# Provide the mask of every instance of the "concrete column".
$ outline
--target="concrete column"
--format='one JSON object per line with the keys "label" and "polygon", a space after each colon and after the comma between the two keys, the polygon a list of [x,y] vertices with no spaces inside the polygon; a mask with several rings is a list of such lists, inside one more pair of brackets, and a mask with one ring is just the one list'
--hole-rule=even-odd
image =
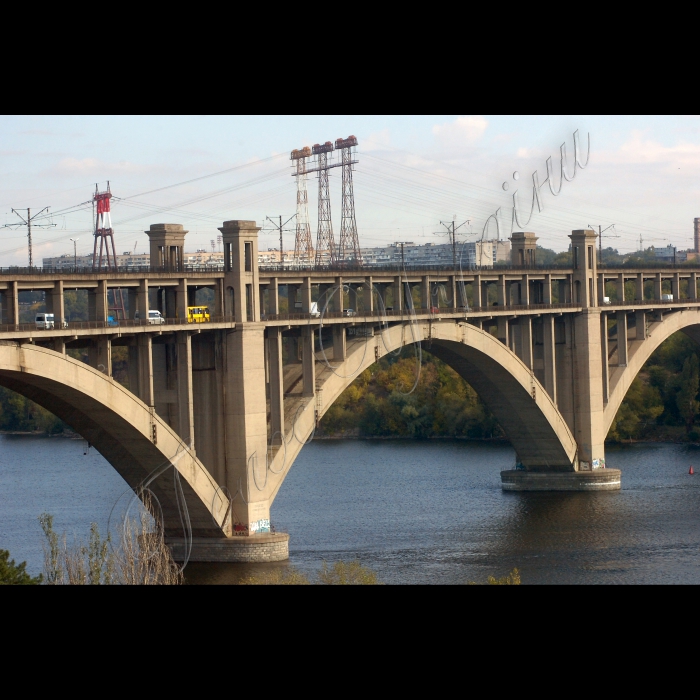
{"label": "concrete column", "polygon": [[661,273],[656,273],[654,277],[654,296],[655,300],[660,300],[662,293],[662,278]]}
{"label": "concrete column", "polygon": [[149,303],[148,299],[149,285],[147,278],[139,281],[139,285],[137,293],[137,305],[140,319],[143,321],[148,319]]}
{"label": "concrete column", "polygon": [[[573,314],[563,314],[564,343],[555,346],[557,358],[557,407],[573,434],[575,428],[574,393],[574,331]],[[555,337],[558,324],[555,319]]]}
{"label": "concrete column", "polygon": [[605,274],[606,273],[602,272],[598,274],[598,292],[597,290],[598,305],[603,305],[603,297],[606,295],[605,290]]}
{"label": "concrete column", "polygon": [[508,347],[510,347],[509,327],[508,318],[505,316],[497,316],[497,335],[498,339]]}
{"label": "concrete column", "polygon": [[430,277],[427,275],[421,277],[420,290],[420,300],[422,309],[428,309],[432,306]]}
{"label": "concrete column", "polygon": [[555,403],[557,403],[556,378],[556,354],[555,339],[554,316],[550,314],[542,316],[543,321],[544,361],[544,379],[545,389]]}
{"label": "concrete column", "polygon": [[403,284],[400,276],[395,277],[393,285],[393,311],[401,311],[404,307],[404,303]]}
{"label": "concrete column", "polygon": [[303,384],[303,396],[310,397],[315,395],[315,364],[314,341],[314,331],[309,325],[301,328],[302,358]]}
{"label": "concrete column", "polygon": [[546,274],[545,279],[543,283],[543,304],[552,304],[552,281],[551,274]]}
{"label": "concrete column", "polygon": [[195,450],[194,405],[194,399],[192,373],[193,363],[192,358],[191,335],[186,331],[176,332],[177,360],[177,407],[178,415],[177,432],[191,450]]}
{"label": "concrete column", "polygon": [[[379,310],[386,309],[387,301],[387,285],[382,283],[375,283],[374,286],[377,293],[379,306]],[[379,303],[379,299],[381,299],[381,303]]]}
{"label": "concrete column", "polygon": [[627,366],[628,335],[627,322],[627,315],[625,311],[617,311],[617,326],[618,348],[618,366]]}
{"label": "concrete column", "polygon": [[164,317],[174,319],[179,317],[178,310],[178,287],[167,287],[164,289],[165,295],[165,312]]}
{"label": "concrete column", "polygon": [[510,301],[507,294],[506,282],[505,275],[501,274],[498,278],[497,286],[498,294],[498,306],[504,306],[509,305]]}
{"label": "concrete column", "polygon": [[482,284],[481,275],[476,275],[472,284],[473,298],[473,303],[475,307],[482,307],[483,305]]}
{"label": "concrete column", "polygon": [[617,293],[618,300],[621,304],[625,301],[625,277],[624,273],[620,273],[617,278]]}
{"label": "concrete column", "polygon": [[643,273],[639,273],[636,275],[635,294],[635,301],[644,301],[644,277]]}
{"label": "concrete column", "polygon": [[530,316],[523,316],[517,321],[520,329],[520,348],[521,350],[520,357],[526,366],[531,370],[533,369],[533,357],[532,334],[532,320]]}
{"label": "concrete column", "polygon": [[448,298],[452,299],[451,304],[452,308],[459,308],[460,304],[457,298],[457,281],[455,275],[450,275],[448,281],[448,286],[450,297]]}
{"label": "concrete column", "polygon": [[680,300],[680,273],[676,272],[672,278],[672,294],[675,302],[676,301]]}
{"label": "concrete column", "polygon": [[64,355],[66,354],[66,349],[65,336],[61,336],[53,338],[53,350]]}
{"label": "concrete column", "polygon": [[269,371],[270,405],[270,434],[272,438],[279,432],[280,443],[284,436],[285,427],[284,416],[284,399],[282,349],[282,330],[277,327],[269,327],[268,332]]}
{"label": "concrete column", "polygon": [[579,460],[591,464],[594,459],[605,458],[604,444],[605,436],[603,413],[603,386],[600,356],[601,349],[601,326],[600,311],[596,309],[584,309],[581,313],[576,315],[574,322],[575,342],[574,365],[574,424],[574,432],[579,452]]}
{"label": "concrete column", "polygon": [[129,346],[129,378],[130,390],[147,405],[151,407],[155,406],[154,395],[152,351],[152,342],[149,334],[141,333],[135,337],[133,344]]}
{"label": "concrete column", "polygon": [[88,349],[88,362],[91,367],[111,377],[112,373],[111,344],[111,340],[109,337],[99,336],[94,338],[94,342]]}
{"label": "concrete column", "polygon": [[646,324],[645,313],[642,309],[641,311],[635,311],[636,340],[642,340],[646,339]]}
{"label": "concrete column", "polygon": [[608,358],[609,354],[608,331],[608,315],[605,313],[601,313],[601,351],[602,373],[603,399],[604,404],[607,404],[609,400],[609,365]]}
{"label": "concrete column", "polygon": [[2,324],[15,325],[19,324],[18,286],[17,281],[11,281],[7,283],[7,288],[2,294]]}
{"label": "concrete column", "polygon": [[269,495],[266,484],[268,480],[267,465],[267,451],[268,447],[265,378],[264,324],[250,322],[226,334],[225,410],[224,415],[226,442],[226,486],[231,494],[243,491],[243,498],[233,502],[234,522],[241,522],[247,526],[247,534],[258,532],[261,522],[269,532]]}
{"label": "concrete column", "polygon": [[333,345],[333,359],[339,361],[344,361],[346,357],[346,337],[345,326],[338,324],[332,325]]}
{"label": "concrete column", "polygon": [[574,263],[573,280],[574,288],[578,294],[578,299],[574,300],[584,307],[598,307],[598,300],[595,286],[598,279],[597,268],[597,259],[595,247],[597,235],[591,230],[574,230],[571,235]]}
{"label": "concrete column", "polygon": [[301,293],[302,313],[310,313],[312,306],[312,292],[311,277],[304,277],[301,289]]}
{"label": "concrete column", "polygon": [[344,309],[344,285],[342,277],[337,277],[335,281],[335,285],[337,290],[334,296],[334,311],[342,313]]}
{"label": "concrete column", "polygon": [[363,301],[364,313],[372,315],[374,314],[374,303],[373,284],[372,277],[365,277],[365,282],[363,286]]}
{"label": "concrete column", "polygon": [[693,272],[690,275],[688,283],[688,298],[695,300],[698,298],[697,293],[697,273]]}
{"label": "concrete column", "polygon": [[528,275],[524,275],[520,284],[520,298],[519,303],[522,305],[530,305],[530,281]]}
{"label": "concrete column", "polygon": [[215,280],[214,295],[214,306],[213,313],[214,317],[222,318],[225,314],[224,309],[224,280],[220,279]]}
{"label": "concrete column", "polygon": [[54,288],[46,293],[47,312],[54,314],[55,329],[62,329],[65,316],[63,286],[63,281],[59,280],[54,283]]}
{"label": "concrete column", "polygon": [[268,286],[268,296],[267,311],[268,315],[275,315],[279,314],[279,291],[278,278],[272,277]]}
{"label": "concrete column", "polygon": [[[187,318],[188,295],[187,292],[187,281],[185,278],[178,280],[178,285],[175,291],[175,302],[176,308],[175,313],[176,317],[180,319],[184,322]],[[212,309],[212,315],[216,315],[215,309]]]}

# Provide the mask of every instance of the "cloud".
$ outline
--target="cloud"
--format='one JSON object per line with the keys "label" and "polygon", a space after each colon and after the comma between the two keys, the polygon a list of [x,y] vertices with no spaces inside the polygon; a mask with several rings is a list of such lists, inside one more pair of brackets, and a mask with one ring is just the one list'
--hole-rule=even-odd
{"label": "cloud", "polygon": [[391,135],[389,129],[387,128],[380,131],[371,133],[368,137],[362,139],[361,145],[364,151],[370,151],[383,150],[387,147],[391,147]]}
{"label": "cloud", "polygon": [[672,146],[666,146],[659,142],[645,137],[646,131],[634,130],[627,141],[623,143],[617,151],[605,151],[595,155],[596,161],[620,164],[654,164],[678,167],[683,166],[700,166],[700,144],[691,143],[682,141]]}
{"label": "cloud", "polygon": [[482,116],[465,116],[457,118],[454,122],[440,125],[436,125],[432,127],[433,134],[442,145],[455,146],[471,145],[478,141],[484,134],[488,126],[488,121]]}

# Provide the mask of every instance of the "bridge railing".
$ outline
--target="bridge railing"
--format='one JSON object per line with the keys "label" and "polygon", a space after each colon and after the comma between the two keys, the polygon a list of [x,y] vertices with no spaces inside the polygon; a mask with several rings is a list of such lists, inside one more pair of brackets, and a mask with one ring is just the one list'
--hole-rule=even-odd
{"label": "bridge railing", "polygon": [[119,333],[119,329],[139,327],[148,327],[156,331],[164,327],[185,325],[189,328],[194,329],[209,323],[235,323],[235,319],[230,316],[212,316],[209,321],[199,322],[192,322],[179,318],[163,318],[162,322],[154,323],[147,319],[122,319],[113,322],[103,321],[76,321],[64,322],[62,329],[58,323],[49,328],[39,328],[35,322],[15,324],[0,324],[0,332],[33,332],[51,334],[61,330],[76,330],[109,329]]}

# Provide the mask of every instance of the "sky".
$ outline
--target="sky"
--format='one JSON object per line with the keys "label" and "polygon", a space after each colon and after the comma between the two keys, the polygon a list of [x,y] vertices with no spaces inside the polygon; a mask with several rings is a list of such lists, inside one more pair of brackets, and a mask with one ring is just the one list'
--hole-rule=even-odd
{"label": "sky", "polygon": [[[186,250],[209,249],[225,219],[256,220],[260,226],[260,250],[279,247],[279,235],[265,217],[289,219],[296,213],[296,188],[289,151],[353,134],[358,140],[354,178],[356,221],[362,247],[409,241],[419,244],[448,242],[445,223],[455,221],[460,241],[510,235],[511,231],[535,231],[542,246],[565,251],[572,229],[602,227],[604,245],[626,252],[651,246],[692,248],[693,217],[700,217],[700,117],[563,115],[559,116],[429,115],[415,116],[0,116],[0,226],[20,222],[12,209],[50,210],[32,231],[35,265],[45,257],[73,253],[73,237],[79,254],[92,253],[92,195],[96,184],[103,190],[110,181],[116,252],[149,250],[145,231],[153,223],[182,223],[188,231]],[[26,227],[0,228],[0,266],[27,265]],[[329,171],[334,230],[337,238],[341,221],[341,168]],[[317,225],[317,181],[314,173],[308,177],[310,225],[315,242]],[[294,248],[294,219],[284,232],[284,249]],[[578,130],[579,161],[585,168],[574,166],[574,134]],[[565,180],[560,183],[562,143],[566,149]],[[547,158],[553,175],[548,178]]]}

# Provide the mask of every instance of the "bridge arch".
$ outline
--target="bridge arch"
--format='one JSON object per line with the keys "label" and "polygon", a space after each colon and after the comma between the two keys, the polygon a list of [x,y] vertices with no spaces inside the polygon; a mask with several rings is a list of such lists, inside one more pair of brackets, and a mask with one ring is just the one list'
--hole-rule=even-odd
{"label": "bridge arch", "polygon": [[230,503],[207,470],[185,445],[178,435],[143,402],[113,379],[81,362],[54,351],[34,345],[3,341],[0,345],[0,385],[26,396],[53,413],[81,435],[103,455],[132,488],[137,491],[144,481],[158,473],[163,473],[148,486],[160,502],[166,536],[183,537],[183,516],[178,502],[175,475],[179,476],[193,537],[222,537],[230,533]]}
{"label": "bridge arch", "polygon": [[679,331],[683,331],[692,339],[700,344],[700,309],[688,309],[680,311],[674,311],[665,315],[662,320],[650,324],[647,337],[643,340],[634,340],[629,343],[627,365],[623,367],[615,367],[612,371],[610,377],[610,390],[609,399],[604,411],[604,422],[605,436],[609,432],[616,415],[633,381],[656,349],[673,334]]}
{"label": "bridge arch", "polygon": [[450,366],[472,386],[497,419],[525,467],[532,470],[573,472],[577,449],[575,440],[568,426],[552,400],[527,366],[504,344],[489,333],[469,324],[448,320],[426,323],[408,323],[398,324],[365,340],[359,339],[348,345],[345,362],[328,361],[335,371],[324,365],[317,373],[317,396],[300,401],[291,411],[292,423],[287,430],[285,446],[279,449],[268,466],[272,476],[269,486],[270,503],[274,499],[286,474],[315,428],[316,415],[320,419],[340,395],[362,372],[388,353],[419,341],[425,344],[427,350]]}

